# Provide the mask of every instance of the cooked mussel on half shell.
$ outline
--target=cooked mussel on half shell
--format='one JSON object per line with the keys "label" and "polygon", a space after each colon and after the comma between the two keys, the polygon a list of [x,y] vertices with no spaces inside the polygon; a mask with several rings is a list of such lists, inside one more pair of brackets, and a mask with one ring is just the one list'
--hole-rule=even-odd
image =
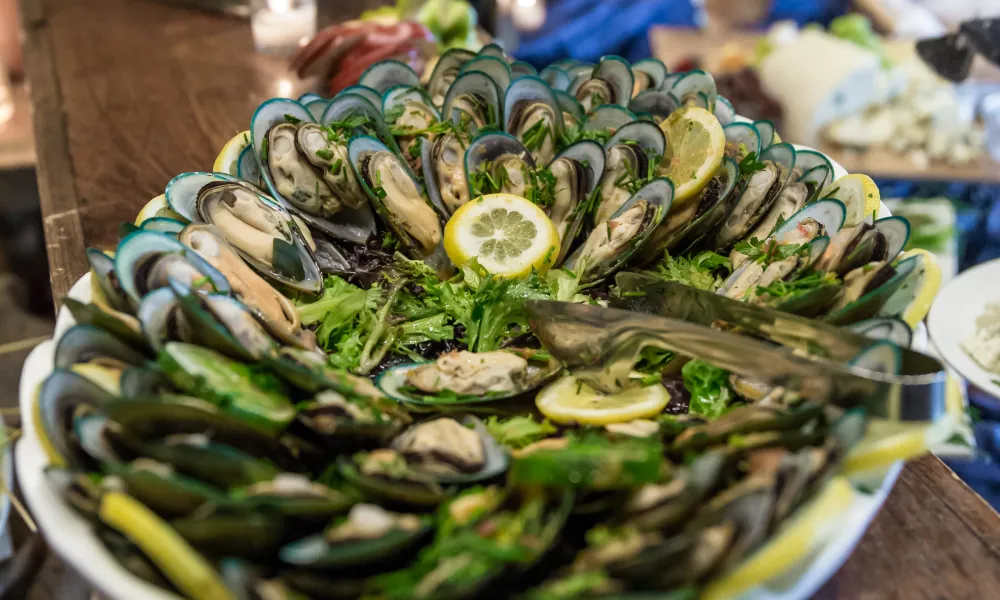
{"label": "cooked mussel on half shell", "polygon": [[500,93],[501,106],[503,103],[503,98],[506,91],[511,84],[512,77],[509,63],[504,59],[496,56],[484,55],[479,55],[464,64],[460,70],[459,76],[471,72],[478,72],[487,75],[495,84]]}
{"label": "cooked mussel on half shell", "polygon": [[192,252],[175,238],[161,233],[139,230],[128,235],[120,241],[115,254],[115,271],[117,279],[133,307],[138,307],[144,296],[156,289],[168,286],[172,279],[190,288],[208,290],[221,293],[228,293],[232,290],[226,277],[200,256]]}
{"label": "cooked mussel on half shell", "polygon": [[657,90],[662,84],[668,73],[668,69],[663,62],[655,58],[648,58],[637,61],[631,65],[634,81],[632,93],[633,98],[642,92],[648,90]]}
{"label": "cooked mussel on half shell", "polygon": [[458,350],[442,354],[435,361],[402,365],[388,369],[380,375],[377,382],[380,389],[387,395],[397,401],[409,405],[448,405],[481,403],[512,399],[537,389],[557,374],[561,367],[556,361],[547,358],[543,360],[536,359],[532,350],[509,349],[484,352]]}
{"label": "cooked mussel on half shell", "polygon": [[420,76],[407,64],[395,59],[386,59],[374,63],[365,70],[358,80],[358,85],[366,86],[374,90],[379,94],[383,94],[392,87],[400,85],[411,86],[420,86]]}
{"label": "cooked mussel on half shell", "polygon": [[566,266],[577,274],[584,283],[608,278],[626,264],[646,242],[668,212],[673,200],[673,186],[669,179],[659,177],[646,184],[633,195],[607,220],[596,225],[580,248],[567,259]]}
{"label": "cooked mussel on half shell", "polygon": [[443,233],[439,217],[424,197],[416,179],[405,162],[374,137],[359,136],[351,139],[349,146],[350,162],[377,212],[387,227],[413,258],[428,258],[440,247]]}
{"label": "cooked mussel on half shell", "polygon": [[601,145],[591,140],[582,140],[567,147],[554,158],[547,168],[554,179],[554,201],[545,209],[560,236],[561,252],[554,265],[558,266],[568,253],[585,223],[587,213],[590,207],[605,167],[605,151]]}
{"label": "cooked mussel on half shell", "polygon": [[464,166],[464,159],[470,140],[456,133],[448,133],[431,139],[421,140],[421,164],[428,195],[433,205],[443,218],[447,218],[456,210],[471,199]]}
{"label": "cooked mussel on half shell", "polygon": [[872,224],[863,222],[855,226],[842,229],[833,236],[829,247],[816,267],[844,276],[851,271],[875,261],[893,261],[909,239],[909,224],[904,218],[890,217],[876,221]]}
{"label": "cooked mussel on half shell", "polygon": [[904,285],[910,277],[919,267],[923,257],[917,254],[900,261],[893,265],[889,260],[875,261],[856,268],[845,274],[840,293],[833,302],[823,320],[836,325],[847,325],[876,316],[893,298],[896,293],[907,293]]}
{"label": "cooked mussel on half shell", "polygon": [[738,165],[727,157],[718,171],[694,201],[671,207],[663,222],[653,233],[647,246],[643,251],[644,257],[643,262],[648,264],[661,259],[663,251],[674,251],[678,249],[683,253],[693,248],[726,217],[732,196],[736,193],[740,177]]}
{"label": "cooked mussel on half shell", "polygon": [[[766,289],[776,283],[790,281],[814,269],[821,254],[826,250],[829,240],[827,236],[818,236],[800,247],[790,255],[768,263],[755,260],[744,260],[740,267],[736,268],[719,289],[719,293],[734,299],[747,299],[752,302],[764,304],[774,304]],[[795,297],[781,299],[784,301],[807,302],[801,309],[794,308],[797,304],[775,306],[789,312],[801,313],[807,311],[821,310],[839,289],[835,282],[810,289],[808,298]]]}
{"label": "cooked mussel on half shell", "polygon": [[522,143],[510,134],[491,132],[482,135],[473,140],[465,154],[464,160],[465,164],[464,171],[468,179],[467,186],[473,198],[490,193],[508,193],[523,197],[528,197],[528,188],[533,186],[532,175],[536,167],[535,161]]}
{"label": "cooked mussel on half shell", "polygon": [[[771,210],[791,176],[794,165],[795,151],[790,144],[779,144],[773,146],[760,155],[763,167],[751,174],[740,196],[735,202],[729,215],[720,228],[712,245],[715,250],[726,250],[749,233],[762,222]],[[792,199],[796,199],[800,196],[796,194]]]}
{"label": "cooked mussel on half shell", "polygon": [[491,77],[479,70],[461,73],[448,90],[441,112],[442,119],[450,120],[473,136],[484,126],[501,126],[502,104],[503,93]]}
{"label": "cooked mussel on half shell", "polygon": [[[786,218],[782,224],[766,237],[762,238],[753,235],[747,236],[747,240],[767,241],[781,245],[804,245],[821,236],[834,238],[841,229],[845,219],[846,209],[841,202],[834,200],[822,200],[808,205]],[[733,250],[730,254],[730,260],[734,268],[740,267],[748,257],[737,250]]]}
{"label": "cooked mussel on half shell", "polygon": [[442,107],[449,89],[457,77],[462,66],[476,56],[474,52],[461,48],[453,48],[443,53],[435,66],[427,85],[427,91],[435,107]]}
{"label": "cooked mussel on half shell", "polygon": [[758,156],[762,148],[760,133],[751,123],[743,122],[735,122],[724,126],[723,130],[726,140],[725,155],[738,163],[742,162],[748,155]]}
{"label": "cooked mussel on half shell", "polygon": [[698,106],[714,112],[717,96],[717,89],[714,79],[711,74],[701,70],[695,69],[682,74],[673,81],[668,91],[684,106]]}
{"label": "cooked mussel on half shell", "polygon": [[589,76],[581,77],[574,81],[569,90],[581,104],[586,113],[603,104],[616,104],[620,106],[627,106],[631,98],[634,85],[633,73],[627,62],[619,57],[615,56],[605,56],[591,72]]}
{"label": "cooked mussel on half shell", "polygon": [[640,93],[631,100],[628,107],[639,118],[645,118],[651,120],[658,125],[672,113],[680,107],[679,101],[668,92],[654,89],[649,89]]}
{"label": "cooked mussel on half shell", "polygon": [[[319,268],[300,231],[289,213],[280,206],[244,185],[230,182],[208,183],[198,190],[196,198],[197,222],[212,224],[227,243],[256,271],[276,284],[307,293],[315,294],[322,291],[322,279]],[[206,238],[196,230],[193,236]],[[190,236],[184,238],[190,242]]]}
{"label": "cooked mussel on half shell", "polygon": [[423,88],[416,86],[395,86],[387,91],[381,105],[384,116],[400,146],[401,153],[415,173],[422,169],[421,158],[422,144],[434,140],[437,135],[429,129],[440,121],[440,114]]}
{"label": "cooked mussel on half shell", "polygon": [[564,131],[562,111],[553,91],[544,81],[536,77],[523,77],[513,82],[506,91],[504,110],[504,130],[519,139],[531,153],[533,159],[539,164],[547,164],[552,160],[556,152],[556,146]]}
{"label": "cooked mussel on half shell", "polygon": [[571,129],[579,126],[584,123],[586,116],[582,106],[571,94],[562,89],[554,88],[554,94],[562,113],[563,122],[566,129]]}
{"label": "cooked mussel on half shell", "polygon": [[635,192],[634,185],[647,178],[665,152],[666,142],[663,132],[655,124],[648,122],[631,122],[619,128],[605,144],[606,159],[604,172],[600,182],[600,191],[594,219],[595,224],[607,221]]}
{"label": "cooked mussel on half shell", "polygon": [[[309,225],[335,238],[362,244],[374,233],[374,218],[363,197],[351,192],[354,186],[345,170],[346,162],[339,155],[340,136],[332,130],[328,131],[318,126],[309,110],[299,103],[288,99],[271,99],[257,108],[251,122],[251,138],[263,179],[272,197],[292,214],[300,217]],[[382,116],[361,95],[346,94],[334,99],[326,108],[327,113],[333,107],[340,109],[358,106],[370,109],[380,121]],[[332,189],[328,179],[338,190]],[[300,137],[299,129],[305,127]]]}
{"label": "cooked mussel on half shell", "polygon": [[436,417],[414,424],[394,439],[388,447],[359,453],[350,458],[342,456],[339,463],[341,476],[368,496],[382,500],[393,506],[428,508],[438,504],[454,493],[454,485],[481,482],[495,478],[506,471],[509,461],[507,453],[489,434],[484,424],[477,417],[467,416],[462,418]]}

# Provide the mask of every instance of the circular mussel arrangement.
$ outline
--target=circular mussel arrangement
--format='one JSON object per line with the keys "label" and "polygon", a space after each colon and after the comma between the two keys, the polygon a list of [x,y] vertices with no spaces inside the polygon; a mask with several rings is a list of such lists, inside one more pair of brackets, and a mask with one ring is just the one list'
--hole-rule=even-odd
{"label": "circular mussel arrangement", "polygon": [[[856,216],[857,186],[840,183],[826,157],[779,142],[771,124],[740,121],[705,72],[670,74],[661,63],[606,57],[595,65],[563,60],[533,74],[490,45],[480,54],[451,49],[425,81],[401,62],[379,62],[334,99],[269,99],[254,112],[244,149],[229,173],[187,172],[168,182],[158,215],[122,227],[124,236],[113,252],[90,250],[90,301],[64,300],[77,323],[59,339],[53,372],[38,390],[35,418],[53,489],[92,523],[110,552],[134,575],[189,599],[627,597],[670,591],[686,598],[709,592],[764,545],[838,472],[843,457],[865,432],[864,411],[820,406],[673,353],[642,351],[627,391],[605,396],[567,374],[532,333],[524,305],[530,298],[605,304],[616,273],[628,269],[868,332],[899,331],[922,257],[898,258],[910,232],[904,219]],[[559,240],[538,267],[517,278],[490,273],[475,261],[455,261],[446,238],[458,211],[493,194],[513,195],[537,206]],[[706,157],[710,176],[693,192],[670,168],[684,144],[668,127],[694,113],[724,135],[725,150]],[[515,213],[481,210],[471,230],[493,232],[494,259],[523,251],[515,235],[534,236],[535,224]]]}

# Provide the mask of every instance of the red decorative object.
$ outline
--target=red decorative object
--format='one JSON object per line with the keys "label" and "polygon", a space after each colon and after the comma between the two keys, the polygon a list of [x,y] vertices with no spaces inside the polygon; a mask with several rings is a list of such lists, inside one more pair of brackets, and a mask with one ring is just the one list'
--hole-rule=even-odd
{"label": "red decorative object", "polygon": [[305,46],[292,57],[290,67],[300,77],[319,75],[328,79],[328,94],[332,96],[342,89],[356,82],[359,76],[372,64],[383,59],[394,58],[409,64],[418,73],[422,73],[427,58],[435,52],[434,38],[428,29],[419,23],[404,21],[390,26],[368,21],[348,21],[323,29]]}

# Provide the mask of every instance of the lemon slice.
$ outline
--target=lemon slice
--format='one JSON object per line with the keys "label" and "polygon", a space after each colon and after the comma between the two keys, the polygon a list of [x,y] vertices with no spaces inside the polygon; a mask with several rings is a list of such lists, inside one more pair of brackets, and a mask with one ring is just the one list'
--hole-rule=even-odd
{"label": "lemon slice", "polygon": [[707,110],[699,107],[686,107],[674,112],[659,125],[666,137],[668,149],[659,169],[659,174],[670,178],[674,185],[674,206],[696,195],[711,179],[722,164],[726,140],[721,124],[715,116]]}
{"label": "lemon slice", "polygon": [[849,483],[842,477],[836,477],[829,482],[812,501],[799,509],[778,530],[773,539],[743,562],[733,571],[710,583],[700,597],[704,600],[719,600],[735,598],[753,587],[763,584],[797,565],[801,560],[811,555],[819,545],[842,526],[844,517],[852,503],[854,492]]}
{"label": "lemon slice", "polygon": [[145,221],[155,217],[168,217],[183,222],[187,221],[184,217],[172,210],[167,203],[165,195],[161,194],[148,202],[139,212],[134,222],[137,227]]}
{"label": "lemon slice", "polygon": [[251,142],[251,135],[249,130],[237,134],[226,143],[221,150],[215,160],[212,171],[224,173],[234,176],[238,176],[238,166],[240,154]]}
{"label": "lemon slice", "polygon": [[566,376],[554,382],[542,390],[536,398],[536,406],[546,417],[557,423],[569,423],[573,422],[591,425],[602,425],[632,421],[636,419],[649,418],[661,413],[670,400],[669,392],[661,385],[657,384],[648,386],[631,388],[615,394],[606,394],[595,389],[572,376]]}
{"label": "lemon slice", "polygon": [[[924,249],[912,249],[900,255],[899,261],[914,256],[921,256],[920,266],[909,276],[901,288],[887,302],[885,310],[893,314],[898,314],[911,328],[915,328],[927,315],[936,296],[941,286],[942,276],[940,267],[937,263],[936,256]],[[897,306],[896,294],[900,295],[899,303],[909,302],[903,306]]]}
{"label": "lemon slice", "polygon": [[869,176],[862,174],[849,174],[828,184],[820,193],[820,197],[832,196],[843,203],[846,208],[846,215],[843,227],[852,227],[857,225],[870,215],[877,216],[880,206],[880,192],[873,180]]}
{"label": "lemon slice", "polygon": [[448,256],[457,266],[467,265],[476,260],[480,266],[490,273],[505,277],[519,277],[528,275],[533,269],[544,273],[559,254],[560,241],[557,230],[541,208],[522,197],[502,193],[482,196],[471,201],[460,207],[452,216],[445,227],[444,246]]}

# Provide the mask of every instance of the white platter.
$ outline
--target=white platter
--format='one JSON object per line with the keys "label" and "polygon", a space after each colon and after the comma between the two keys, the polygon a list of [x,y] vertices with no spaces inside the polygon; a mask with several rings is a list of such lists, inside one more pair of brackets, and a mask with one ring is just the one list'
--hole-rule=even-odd
{"label": "white platter", "polygon": [[995,259],[972,268],[961,273],[940,291],[933,304],[927,321],[931,340],[942,358],[965,379],[999,399],[1000,395],[1000,374],[990,372],[983,368],[962,349],[961,342],[976,330],[975,321],[984,311],[987,304],[1000,301],[1000,259]]}
{"label": "white platter", "polygon": [[[23,418],[22,435],[15,457],[17,474],[24,497],[50,547],[109,600],[179,600],[176,596],[139,579],[124,569],[96,536],[92,526],[66,503],[48,484],[43,472],[48,462],[37,435],[32,418]],[[851,504],[842,518],[818,534],[819,541],[815,551],[768,583],[745,593],[739,600],[798,600],[811,597],[846,561],[887,497],[903,465],[897,462],[886,473],[871,494],[854,491]],[[32,415],[36,387],[53,371],[55,343],[75,321],[64,307],[59,313],[53,338],[37,346],[25,361],[21,375],[19,404],[23,415]],[[82,302],[90,302],[89,272],[76,282],[68,295]],[[913,347],[921,350],[926,342],[926,333],[922,324],[914,333]],[[835,179],[847,174],[840,165],[834,163]],[[889,216],[889,210],[882,204],[878,216]]]}

